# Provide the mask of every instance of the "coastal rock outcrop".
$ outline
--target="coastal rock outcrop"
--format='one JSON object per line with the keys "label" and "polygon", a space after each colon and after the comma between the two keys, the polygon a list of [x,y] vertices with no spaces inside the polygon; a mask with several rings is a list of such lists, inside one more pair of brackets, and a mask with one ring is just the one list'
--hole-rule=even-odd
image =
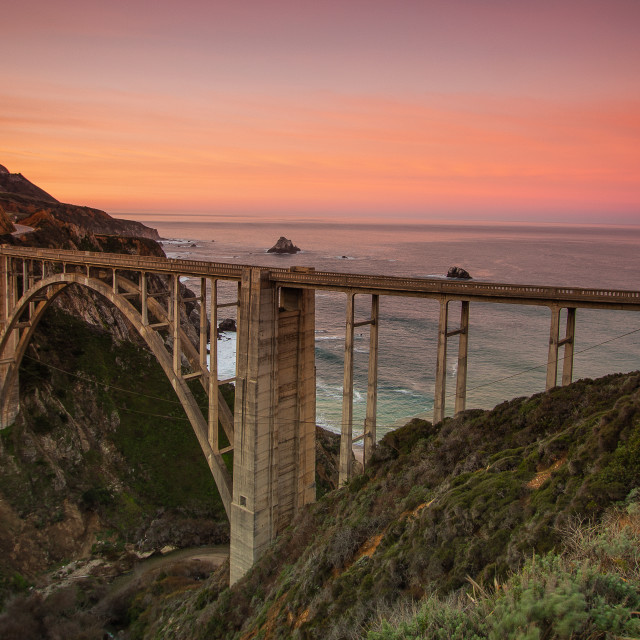
{"label": "coastal rock outcrop", "polygon": [[268,253],[289,254],[294,254],[300,251],[300,248],[294,245],[291,240],[288,239],[281,235],[276,244],[267,251]]}
{"label": "coastal rock outcrop", "polygon": [[218,335],[222,332],[236,332],[237,328],[236,321],[231,318],[226,318],[221,321],[218,326]]}
{"label": "coastal rock outcrop", "polygon": [[0,235],[12,233],[15,231],[15,227],[5,212],[1,205],[0,208]]}
{"label": "coastal rock outcrop", "polygon": [[0,192],[3,191],[10,193],[22,195],[51,203],[58,203],[58,201],[45,191],[31,182],[19,173],[12,173],[5,167],[0,164]]}
{"label": "coastal rock outcrop", "polygon": [[60,202],[19,174],[11,173],[0,164],[0,204],[10,219],[23,224],[36,227],[29,219],[33,217],[37,220],[48,216],[63,224],[79,227],[94,234],[111,235],[146,238],[159,241],[159,235],[157,230],[135,221],[114,218],[105,212],[97,209]]}
{"label": "coastal rock outcrop", "polygon": [[472,279],[472,277],[467,270],[461,267],[457,266],[453,266],[448,269],[447,276],[449,278],[468,279]]}

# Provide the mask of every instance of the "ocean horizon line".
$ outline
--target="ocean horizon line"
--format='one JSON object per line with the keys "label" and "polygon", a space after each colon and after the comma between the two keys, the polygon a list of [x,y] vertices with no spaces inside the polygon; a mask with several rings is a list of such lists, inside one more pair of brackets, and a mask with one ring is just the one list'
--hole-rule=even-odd
{"label": "ocean horizon line", "polygon": [[224,214],[196,213],[180,214],[161,212],[130,212],[110,212],[114,218],[136,220],[142,222],[157,222],[165,224],[178,224],[191,223],[200,224],[208,222],[224,225],[248,224],[269,226],[280,225],[328,226],[339,227],[366,227],[383,228],[387,227],[418,228],[516,228],[521,230],[529,228],[540,230],[546,228],[555,230],[564,229],[615,229],[640,231],[640,224],[623,223],[550,221],[518,220],[456,220],[442,219],[420,220],[400,218],[392,220],[357,218],[347,221],[343,218],[286,218]]}

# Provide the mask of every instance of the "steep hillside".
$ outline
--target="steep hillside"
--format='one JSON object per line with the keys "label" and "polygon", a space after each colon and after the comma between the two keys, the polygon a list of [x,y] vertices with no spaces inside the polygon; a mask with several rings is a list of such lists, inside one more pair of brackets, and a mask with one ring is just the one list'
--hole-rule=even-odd
{"label": "steep hillside", "polygon": [[[185,546],[228,541],[228,523],[215,484],[190,425],[163,371],[148,351],[128,341],[116,342],[112,331],[91,326],[61,310],[53,309],[44,317],[21,368],[21,410],[15,425],[0,432],[0,591],[9,591],[12,585],[37,581],[39,574],[60,562],[108,550],[123,551],[125,542],[132,542],[139,551],[158,549],[167,544]],[[201,404],[205,405],[204,391],[193,386]]]}
{"label": "steep hillside", "polygon": [[51,225],[51,218],[64,225],[74,227],[93,234],[112,235],[146,238],[154,240],[160,239],[157,231],[139,222],[114,218],[105,212],[94,208],[63,203],[60,202],[19,174],[12,174],[0,164],[0,205],[9,217],[25,225],[40,228]]}
{"label": "steep hillside", "polygon": [[562,548],[561,530],[577,518],[597,520],[610,505],[623,501],[640,483],[640,373],[579,381],[570,386],[505,403],[490,412],[471,411],[437,425],[417,420],[383,438],[369,471],[310,507],[265,555],[244,580],[228,590],[221,572],[199,587],[176,595],[152,584],[142,599],[138,595],[133,638],[345,638],[364,633],[380,612],[402,602],[435,593],[445,596],[469,585],[469,578],[481,585],[504,580],[534,553],[543,554]]}
{"label": "steep hillside", "polygon": [[[165,545],[184,546],[225,541],[228,537],[228,521],[200,447],[166,377],[135,331],[120,314],[99,296],[70,288],[58,297],[43,319],[26,354],[20,373],[21,409],[14,426],[0,431],[0,604],[6,595],[38,582],[42,573],[63,561],[108,555],[112,562],[111,573],[132,560],[124,545],[130,543],[139,551],[158,549]],[[4,235],[2,242],[22,245],[165,256],[161,248],[153,239],[119,236],[98,234],[84,225],[94,218],[90,215],[55,216],[48,210],[39,210],[24,221],[37,229],[19,237]],[[181,307],[181,324],[194,343],[198,341],[199,322],[189,321],[198,304],[191,302]],[[5,200],[35,202],[27,196],[0,194]],[[151,290],[164,286],[160,277],[148,279]],[[204,406],[203,390],[194,385],[194,392]]]}
{"label": "steep hillside", "polygon": [[58,201],[45,191],[31,182],[20,173],[12,173],[4,166],[0,164],[0,191],[27,196],[32,198],[51,203],[57,203]]}
{"label": "steep hillside", "polygon": [[15,231],[16,228],[7,215],[3,208],[0,205],[0,235],[10,234]]}

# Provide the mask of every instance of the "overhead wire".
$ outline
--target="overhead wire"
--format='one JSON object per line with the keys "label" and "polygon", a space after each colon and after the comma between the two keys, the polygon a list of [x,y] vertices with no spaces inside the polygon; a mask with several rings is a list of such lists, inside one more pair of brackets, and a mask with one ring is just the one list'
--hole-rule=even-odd
{"label": "overhead wire", "polygon": [[[523,375],[532,371],[546,367],[555,361],[550,360],[545,363],[528,368],[510,375],[468,388],[467,392],[472,391],[489,386]],[[628,336],[640,332],[640,328],[613,337],[596,344],[584,348],[574,352],[574,356],[578,355],[611,342]],[[447,393],[447,397],[456,396],[455,392]],[[555,359],[556,364],[564,359],[559,357]]]}
{"label": "overhead wire", "polygon": [[[24,357],[56,371],[89,383],[99,385],[105,388],[152,400],[158,400],[183,407],[180,400],[151,395],[131,390],[74,373],[60,368],[32,357],[25,354]],[[510,375],[499,378],[468,388],[467,392],[473,391],[500,383],[548,366],[552,361],[530,367]],[[607,339],[574,352],[574,356],[581,354],[601,346],[639,332],[640,328]],[[189,421],[188,416],[170,416],[141,411],[124,407],[115,407],[116,409],[163,419]],[[287,421],[288,422],[302,424],[309,422],[303,420]],[[457,393],[449,392],[446,397],[454,397]],[[208,407],[199,405],[201,411],[207,411]],[[267,418],[271,416],[258,414],[258,418]],[[381,425],[377,425],[381,428],[394,428]],[[557,358],[555,362],[560,362],[563,358]]]}

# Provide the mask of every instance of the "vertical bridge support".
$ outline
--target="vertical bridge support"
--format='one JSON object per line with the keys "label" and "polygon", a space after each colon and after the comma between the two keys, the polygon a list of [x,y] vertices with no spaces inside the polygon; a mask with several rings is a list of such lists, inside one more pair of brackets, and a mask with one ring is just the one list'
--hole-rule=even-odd
{"label": "vertical bridge support", "polygon": [[266,548],[287,525],[300,507],[315,500],[315,314],[313,290],[283,288],[279,290],[269,279],[268,269],[247,268],[243,271],[238,319],[237,372],[235,410],[235,442],[231,520],[230,579],[232,584],[242,577]]}
{"label": "vertical bridge support", "polygon": [[[362,439],[364,444],[363,459],[365,468],[370,459],[376,444],[376,428],[378,364],[379,295],[375,294],[371,295],[371,319],[355,323],[355,294],[350,291],[347,295],[343,390],[342,415],[339,472],[339,485],[343,484],[350,479],[353,473],[352,465],[353,443]],[[367,397],[366,413],[363,434],[357,438],[353,439],[353,403],[354,381],[354,328],[366,325],[370,325]]]}
{"label": "vertical bridge support", "polygon": [[440,305],[436,373],[433,420],[434,424],[442,421],[445,417],[446,399],[446,376],[447,354],[447,341],[449,337],[460,335],[459,342],[455,406],[455,416],[466,408],[466,392],[468,355],[469,301],[461,301],[460,329],[448,331],[448,305],[450,301],[446,298],[441,298]]}
{"label": "vertical bridge support", "polygon": [[[17,292],[17,280],[13,271],[11,263],[13,259],[5,255],[0,261],[0,332],[3,331],[19,296]],[[14,383],[6,396],[6,400],[0,410],[0,428],[4,428],[14,423],[19,411],[19,387],[17,374]],[[9,338],[0,362],[0,386],[4,386],[5,380],[9,372],[9,367],[13,363],[19,338],[18,331],[13,331]]]}
{"label": "vertical bridge support", "polygon": [[557,380],[559,353],[559,348],[564,347],[562,382],[563,386],[569,385],[572,381],[576,312],[576,308],[572,307],[567,308],[566,330],[564,339],[559,340],[561,306],[551,306],[551,321],[546,382],[546,391],[556,386]]}

